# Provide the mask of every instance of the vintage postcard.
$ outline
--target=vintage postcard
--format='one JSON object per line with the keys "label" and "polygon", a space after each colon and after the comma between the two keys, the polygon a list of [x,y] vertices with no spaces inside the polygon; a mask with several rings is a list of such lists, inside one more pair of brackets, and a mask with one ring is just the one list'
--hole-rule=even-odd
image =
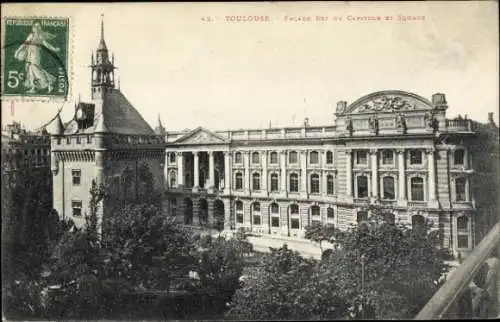
{"label": "vintage postcard", "polygon": [[498,1],[345,2],[109,3],[10,3],[1,5],[2,205],[2,312],[4,320],[324,320],[447,319],[500,318],[500,299],[499,24]]}

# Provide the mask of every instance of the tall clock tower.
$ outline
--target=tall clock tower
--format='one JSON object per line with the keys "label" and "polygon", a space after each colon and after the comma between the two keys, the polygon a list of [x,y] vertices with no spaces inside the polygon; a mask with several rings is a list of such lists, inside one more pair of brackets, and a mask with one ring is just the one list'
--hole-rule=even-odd
{"label": "tall clock tower", "polygon": [[103,216],[116,213],[115,208],[131,201],[153,202],[151,197],[160,195],[164,187],[164,172],[163,168],[165,157],[164,137],[155,133],[151,127],[119,89],[115,88],[114,77],[115,66],[104,40],[104,24],[101,20],[101,33],[97,50],[92,54],[91,65],[91,102],[78,102],[75,106],[74,117],[68,122],[63,122],[58,115],[51,126],[51,146],[54,195],[54,208],[61,217],[71,218],[77,226],[83,226],[85,222],[85,213],[89,214],[90,198],[89,191],[93,181],[103,184],[107,190],[107,196],[98,210],[98,215],[101,220]]}

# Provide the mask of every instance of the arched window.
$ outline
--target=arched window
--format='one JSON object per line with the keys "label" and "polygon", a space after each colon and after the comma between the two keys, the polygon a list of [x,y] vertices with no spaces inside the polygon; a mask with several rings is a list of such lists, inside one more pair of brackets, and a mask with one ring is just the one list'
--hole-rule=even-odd
{"label": "arched window", "polygon": [[311,209],[311,217],[312,223],[319,223],[321,222],[320,211],[320,207],[316,205],[312,205],[310,209]]}
{"label": "arched window", "polygon": [[176,171],[171,171],[170,174],[170,187],[175,187],[176,185],[177,174]]}
{"label": "arched window", "polygon": [[261,225],[261,216],[260,207],[260,203],[256,202],[255,201],[252,205],[252,215],[253,225]]}
{"label": "arched window", "polygon": [[423,178],[419,177],[415,177],[411,178],[411,200],[414,201],[424,201],[424,182]]}
{"label": "arched window", "polygon": [[426,224],[425,219],[423,216],[419,215],[416,215],[412,216],[412,230],[419,233],[424,233],[426,230]]}
{"label": "arched window", "polygon": [[296,204],[292,204],[290,207],[290,225],[291,229],[300,229],[300,221],[299,206]]}
{"label": "arched window", "polygon": [[460,248],[469,248],[469,218],[466,216],[459,216],[461,217],[457,217],[457,247]]}
{"label": "arched window", "polygon": [[272,173],[271,176],[271,192],[277,192],[279,189],[279,183],[278,174],[274,173]]}
{"label": "arched window", "polygon": [[243,174],[241,172],[237,172],[235,175],[235,189],[238,190],[242,190],[243,188]]}
{"label": "arched window", "polygon": [[294,173],[292,173],[289,178],[290,178],[289,186],[290,192],[298,192],[299,188],[299,183],[298,174]]}
{"label": "arched window", "polygon": [[241,164],[242,162],[242,153],[240,152],[236,152],[234,155],[234,160],[235,164]]}
{"label": "arched window", "polygon": [[358,176],[357,179],[357,198],[367,198],[368,196],[368,180],[367,176]]}
{"label": "arched window", "polygon": [[329,195],[333,195],[334,193],[334,179],[333,175],[327,175],[327,194]]}
{"label": "arched window", "polygon": [[466,189],[466,179],[464,178],[456,178],[455,181],[455,191],[456,201],[458,202],[462,202],[467,200]]}
{"label": "arched window", "polygon": [[333,152],[331,151],[327,151],[326,154],[326,163],[329,164],[333,164]]}
{"label": "arched window", "polygon": [[255,190],[260,190],[260,174],[258,173],[253,173],[252,176],[252,189]]}
{"label": "arched window", "polygon": [[332,207],[328,207],[327,210],[327,219],[328,221],[332,221],[334,218],[334,209]]}
{"label": "arched window", "polygon": [[278,164],[278,153],[276,152],[271,152],[270,155],[270,164]]}
{"label": "arched window", "polygon": [[390,200],[394,200],[395,198],[395,189],[394,178],[390,176],[389,176],[382,178],[383,190],[383,199]]}
{"label": "arched window", "polygon": [[176,156],[175,152],[171,152],[169,155],[169,163],[175,163],[176,161]]}
{"label": "arched window", "polygon": [[368,212],[366,211],[358,211],[357,214],[357,221],[358,225],[360,223],[368,220]]}
{"label": "arched window", "polygon": [[260,156],[258,152],[253,152],[252,155],[252,164],[259,164],[260,162]]}
{"label": "arched window", "polygon": [[313,164],[319,164],[319,153],[316,151],[311,151],[309,156],[310,160],[310,163]]}
{"label": "arched window", "polygon": [[235,202],[236,223],[241,224],[243,223],[244,214],[243,207],[243,202],[238,200],[236,201]]}
{"label": "arched window", "polygon": [[296,151],[290,151],[289,154],[288,159],[290,164],[297,164],[298,160],[298,155]]}
{"label": "arched window", "polygon": [[277,203],[273,203],[270,205],[271,221],[271,226],[274,227],[279,227],[280,216],[279,211],[279,206]]}

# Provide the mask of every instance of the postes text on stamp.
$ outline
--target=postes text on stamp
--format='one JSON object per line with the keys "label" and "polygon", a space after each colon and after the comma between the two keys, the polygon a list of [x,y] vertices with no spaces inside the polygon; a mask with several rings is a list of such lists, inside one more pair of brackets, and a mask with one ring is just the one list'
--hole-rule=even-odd
{"label": "postes text on stamp", "polygon": [[12,96],[30,98],[66,98],[69,90],[68,64],[69,52],[69,32],[70,24],[68,18],[51,18],[7,17],[4,21],[4,30],[2,76],[2,96],[7,97]]}

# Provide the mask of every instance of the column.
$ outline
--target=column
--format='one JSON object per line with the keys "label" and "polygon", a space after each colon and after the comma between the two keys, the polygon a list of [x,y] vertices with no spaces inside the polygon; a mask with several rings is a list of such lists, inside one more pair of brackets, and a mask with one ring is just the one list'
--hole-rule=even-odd
{"label": "column", "polygon": [[177,152],[177,165],[178,169],[177,174],[177,182],[179,187],[183,186],[184,184],[184,170],[183,172],[184,162],[183,153],[181,152]]}
{"label": "column", "polygon": [[229,193],[230,192],[231,182],[231,155],[229,151],[224,151],[224,189],[225,193]]}
{"label": "column", "polygon": [[404,149],[400,149],[395,152],[397,152],[398,166],[398,205],[405,206],[407,205],[406,190],[406,186],[405,165],[405,151]]}
{"label": "column", "polygon": [[300,190],[302,194],[307,194],[308,190],[308,187],[307,182],[308,184],[307,175],[307,157],[308,151],[300,151],[300,159],[301,179],[301,186]]}
{"label": "column", "polygon": [[261,189],[267,196],[268,190],[268,183],[267,177],[268,179],[267,162],[267,151],[264,151],[262,154],[262,184]]}
{"label": "column", "polygon": [[212,151],[208,151],[209,161],[209,182],[208,187],[209,189],[213,189],[215,184],[214,177],[214,152]]}
{"label": "column", "polygon": [[371,178],[372,190],[371,188],[372,196],[373,200],[377,200],[379,199],[378,178],[378,166],[377,153],[377,149],[371,149],[370,152],[370,157],[371,171],[372,173]]}
{"label": "column", "polygon": [[436,186],[435,163],[435,150],[436,149],[432,148],[426,151],[428,156],[428,183],[429,207],[438,207],[438,205],[436,197]]}
{"label": "column", "polygon": [[194,151],[193,153],[192,151],[194,158],[194,175],[193,173],[194,179],[194,185],[193,185],[195,189],[199,187],[199,153],[198,151]]}
{"label": "column", "polygon": [[244,160],[245,178],[244,186],[246,191],[248,192],[252,189],[249,188],[251,187],[250,182],[250,167],[249,165],[251,153],[250,155],[249,151],[245,151],[243,154]]}
{"label": "column", "polygon": [[280,180],[281,186],[280,190],[282,194],[286,194],[287,188],[287,184],[286,165],[286,151],[284,150],[280,151],[279,150],[280,160],[280,171],[281,169]]}
{"label": "column", "polygon": [[346,195],[349,199],[353,197],[352,188],[353,184],[352,179],[352,151],[351,149],[347,149],[346,151],[345,149],[346,157]]}

